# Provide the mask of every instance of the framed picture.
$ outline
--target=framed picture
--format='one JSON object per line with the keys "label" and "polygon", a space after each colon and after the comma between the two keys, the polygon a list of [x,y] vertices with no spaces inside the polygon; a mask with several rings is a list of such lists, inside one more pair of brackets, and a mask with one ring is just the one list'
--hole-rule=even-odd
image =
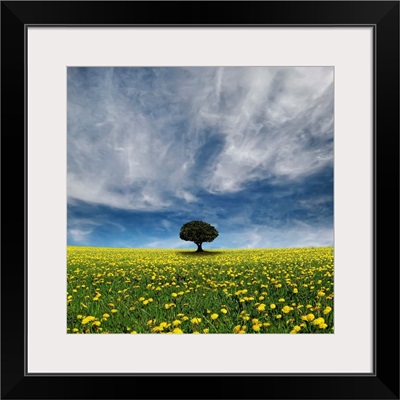
{"label": "framed picture", "polygon": [[[2,7],[2,78],[3,211],[2,295],[2,398],[7,399],[88,398],[98,399],[155,398],[399,399],[399,167],[399,5],[398,1],[146,2],[3,2]],[[14,233],[24,222],[24,238],[17,242]]]}

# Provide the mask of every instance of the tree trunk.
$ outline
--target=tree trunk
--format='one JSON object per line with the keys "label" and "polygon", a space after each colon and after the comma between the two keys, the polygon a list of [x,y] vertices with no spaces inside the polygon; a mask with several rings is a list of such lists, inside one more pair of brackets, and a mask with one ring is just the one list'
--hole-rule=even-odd
{"label": "tree trunk", "polygon": [[202,243],[196,243],[196,244],[198,247],[196,252],[202,252],[203,251],[202,247]]}

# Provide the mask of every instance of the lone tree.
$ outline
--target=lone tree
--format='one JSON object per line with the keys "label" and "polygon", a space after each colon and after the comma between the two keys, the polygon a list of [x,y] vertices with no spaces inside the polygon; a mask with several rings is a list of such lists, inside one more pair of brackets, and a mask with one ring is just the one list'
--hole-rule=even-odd
{"label": "lone tree", "polygon": [[194,242],[198,247],[196,252],[203,252],[202,243],[207,242],[212,242],[219,234],[215,227],[205,222],[201,221],[192,221],[184,224],[181,228],[180,233],[180,237],[182,240]]}

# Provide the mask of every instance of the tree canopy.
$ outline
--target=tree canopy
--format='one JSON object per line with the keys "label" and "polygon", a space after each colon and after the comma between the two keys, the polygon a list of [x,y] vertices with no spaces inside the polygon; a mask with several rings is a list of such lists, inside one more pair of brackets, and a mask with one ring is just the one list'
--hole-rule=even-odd
{"label": "tree canopy", "polygon": [[180,233],[180,237],[182,240],[194,242],[197,246],[197,252],[203,251],[202,246],[203,242],[211,242],[220,234],[215,227],[205,222],[201,221],[192,221],[184,224],[181,228]]}

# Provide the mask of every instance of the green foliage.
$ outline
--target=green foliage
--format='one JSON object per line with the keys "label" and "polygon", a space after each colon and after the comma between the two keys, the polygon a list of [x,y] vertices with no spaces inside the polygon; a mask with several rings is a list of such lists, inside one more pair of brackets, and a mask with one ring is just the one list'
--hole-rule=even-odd
{"label": "green foliage", "polygon": [[205,242],[212,242],[219,234],[215,227],[205,222],[201,221],[192,221],[184,224],[181,228],[180,233],[180,237],[182,240],[194,242],[196,244],[201,248],[201,244]]}

